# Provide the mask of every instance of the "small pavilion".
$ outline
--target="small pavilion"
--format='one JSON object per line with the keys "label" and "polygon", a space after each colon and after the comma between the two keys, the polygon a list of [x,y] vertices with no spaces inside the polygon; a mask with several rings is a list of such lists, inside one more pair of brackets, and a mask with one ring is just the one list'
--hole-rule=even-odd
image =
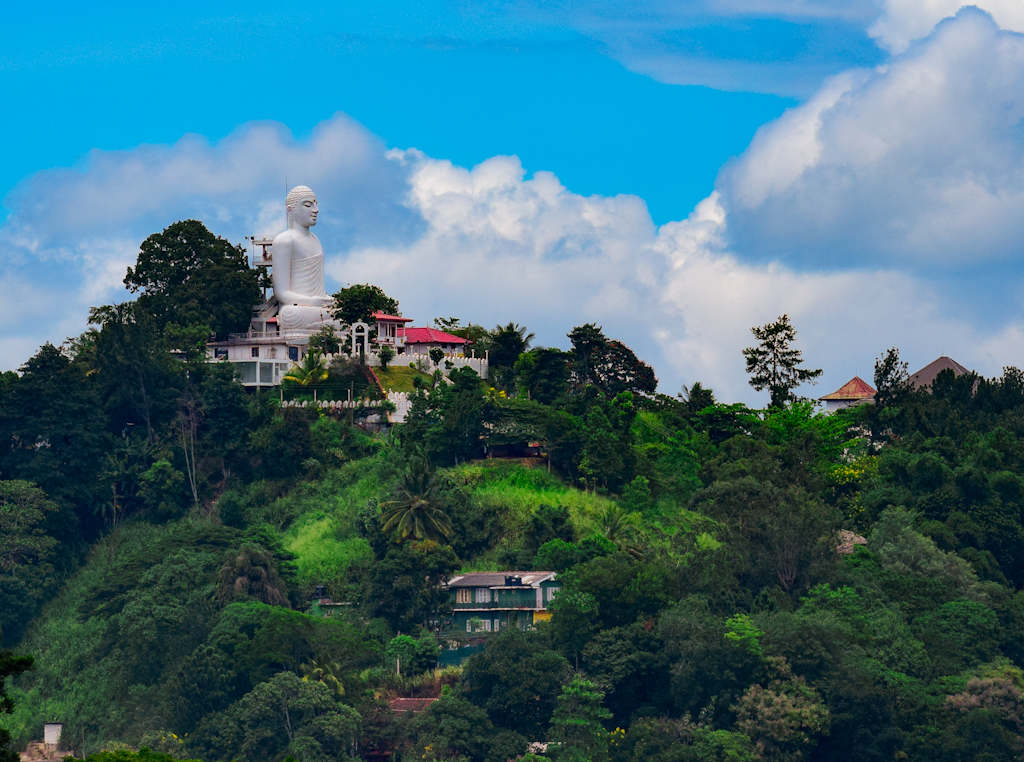
{"label": "small pavilion", "polygon": [[826,412],[832,412],[857,405],[874,404],[876,391],[857,375],[836,391],[818,399],[824,403]]}

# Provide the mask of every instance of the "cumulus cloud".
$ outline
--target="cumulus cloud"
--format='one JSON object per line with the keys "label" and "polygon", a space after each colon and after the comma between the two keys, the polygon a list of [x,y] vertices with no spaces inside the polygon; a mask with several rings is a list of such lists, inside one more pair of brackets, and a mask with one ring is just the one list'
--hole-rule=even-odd
{"label": "cumulus cloud", "polygon": [[906,50],[913,41],[927,37],[941,20],[955,15],[961,8],[973,6],[988,12],[1003,29],[1024,33],[1024,4],[1017,0],[975,0],[968,2],[961,0],[880,0],[883,12],[868,29],[868,33],[884,48],[892,53],[900,53]]}
{"label": "cumulus cloud", "polygon": [[306,140],[296,140],[280,123],[249,123],[216,144],[192,134],[169,146],[142,146],[128,151],[93,151],[77,167],[38,172],[16,187],[4,201],[11,214],[0,229],[0,281],[20,287],[5,325],[8,341],[0,346],[5,366],[12,367],[27,359],[24,347],[45,340],[58,341],[83,329],[88,307],[126,298],[122,281],[144,238],[179,219],[201,218],[214,233],[241,244],[245,235],[276,233],[284,226],[283,202],[286,178],[293,185],[301,181],[316,187],[325,206],[340,211],[327,217],[322,228],[339,247],[394,243],[418,236],[424,222],[401,200],[406,188],[405,169],[384,157],[384,142],[345,115],[339,115],[321,124]]}
{"label": "cumulus cloud", "polygon": [[[6,201],[12,214],[0,230],[5,265],[0,275],[0,296],[13,306],[0,356],[7,368],[19,366],[43,340],[59,341],[83,328],[88,306],[126,297],[119,282],[145,236],[185,216],[203,219],[214,232],[240,243],[244,234],[277,232],[282,226],[283,175],[318,191],[322,211],[317,231],[324,245],[332,286],[372,281],[400,300],[404,313],[421,326],[436,317],[455,316],[489,326],[515,320],[538,333],[538,343],[565,347],[571,327],[594,321],[653,365],[668,394],[697,379],[713,387],[724,400],[764,401],[746,386],[741,350],[751,342],[749,328],[788,312],[796,323],[807,362],[827,370],[818,392],[829,392],[856,373],[869,378],[873,359],[888,346],[899,345],[913,366],[923,365],[943,351],[989,375],[1024,349],[1024,322],[1014,318],[986,330],[948,312],[938,292],[907,268],[885,265],[822,272],[801,270],[777,262],[753,263],[731,248],[734,223],[796,187],[833,155],[836,142],[822,125],[857,92],[870,92],[887,74],[861,72],[834,81],[804,108],[795,110],[762,134],[735,168],[732,184],[708,197],[685,219],[655,228],[642,199],[630,195],[581,197],[544,170],[529,176],[516,157],[495,157],[468,169],[412,149],[387,151],[382,142],[342,115],[323,123],[308,139],[296,140],[281,125],[251,124],[216,144],[190,136],[171,146],[144,146],[132,151],[93,154],[78,168],[43,173],[28,180]],[[895,64],[888,76],[903,77]]]}
{"label": "cumulus cloud", "polygon": [[903,265],[921,270],[970,267],[1015,259],[1024,228],[1024,36],[1000,30],[987,13],[965,8],[953,19],[942,22],[933,35],[890,63],[873,71],[851,71],[829,81],[816,96],[760,130],[745,155],[722,171],[717,184],[729,216],[730,237],[739,251],[764,258],[776,258],[811,267]]}

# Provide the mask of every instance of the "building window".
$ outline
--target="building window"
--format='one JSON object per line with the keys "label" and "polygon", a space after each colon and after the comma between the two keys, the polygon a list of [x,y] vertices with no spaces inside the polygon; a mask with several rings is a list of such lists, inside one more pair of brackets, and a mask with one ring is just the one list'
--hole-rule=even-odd
{"label": "building window", "polygon": [[299,357],[299,347],[288,347],[288,359],[292,361],[298,361]]}
{"label": "building window", "polygon": [[475,593],[475,602],[480,603],[490,603],[490,592],[489,588],[476,588]]}
{"label": "building window", "polygon": [[547,588],[547,600],[552,601],[558,591],[558,588],[552,587]]}
{"label": "building window", "polygon": [[252,347],[251,350],[251,357],[258,358],[259,356],[259,348],[257,347]]}
{"label": "building window", "polygon": [[471,596],[471,590],[467,588],[459,588],[456,592],[456,602],[462,604],[472,603]]}

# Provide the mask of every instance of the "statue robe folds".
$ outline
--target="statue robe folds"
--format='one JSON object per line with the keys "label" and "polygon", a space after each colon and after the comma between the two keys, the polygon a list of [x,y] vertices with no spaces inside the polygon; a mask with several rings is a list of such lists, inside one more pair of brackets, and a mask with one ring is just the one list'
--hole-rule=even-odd
{"label": "statue robe folds", "polygon": [[[325,324],[336,325],[329,311],[323,307],[294,304],[281,304],[278,313],[278,325],[281,332],[294,332],[313,333]],[[293,257],[291,264],[291,291],[312,297],[329,298],[325,289],[322,252],[317,256],[310,256],[301,258]]]}

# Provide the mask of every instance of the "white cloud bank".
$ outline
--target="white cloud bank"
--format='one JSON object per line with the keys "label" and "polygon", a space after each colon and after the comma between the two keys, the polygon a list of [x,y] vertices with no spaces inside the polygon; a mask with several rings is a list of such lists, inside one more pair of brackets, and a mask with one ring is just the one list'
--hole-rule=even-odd
{"label": "white cloud bank", "polygon": [[[6,202],[12,214],[0,230],[0,294],[11,308],[0,355],[7,367],[16,367],[44,340],[59,341],[83,328],[87,306],[125,297],[119,281],[143,238],[180,218],[199,217],[215,232],[240,243],[244,234],[276,232],[283,224],[283,181],[308,184],[321,196],[319,232],[335,284],[373,281],[395,296],[418,325],[449,315],[488,325],[514,320],[537,332],[539,343],[566,346],[565,334],[575,325],[595,321],[653,365],[668,394],[697,379],[713,387],[724,400],[763,401],[746,386],[741,350],[752,341],[748,329],[787,312],[794,320],[807,361],[827,372],[816,392],[830,392],[856,373],[870,379],[874,357],[895,344],[915,367],[944,352],[990,376],[1024,359],[1024,325],[1019,304],[1000,325],[984,327],[948,310],[946,302],[929,282],[926,264],[960,261],[962,242],[980,235],[988,262],[1014,256],[1021,217],[1019,179],[1021,175],[1020,38],[999,31],[978,12],[965,12],[884,70],[846,74],[760,133],[747,153],[725,172],[720,187],[684,220],[655,228],[641,198],[575,195],[547,171],[528,177],[516,157],[495,157],[469,170],[410,150],[386,152],[380,141],[340,114],[320,126],[308,140],[296,141],[280,125],[248,124],[216,145],[191,136],[172,146],[93,154],[77,169],[46,172],[27,180]],[[798,231],[814,243],[832,229],[832,239],[852,235],[857,246],[884,239],[892,247],[855,266],[801,268],[744,259],[729,242],[756,235],[777,244]],[[989,272],[974,260],[965,277]]]}
{"label": "white cloud bank", "polygon": [[903,53],[914,41],[927,37],[941,20],[956,15],[962,8],[973,6],[988,12],[1003,29],[1024,33],[1024,4],[1019,0],[975,0],[968,2],[961,0],[878,0],[883,12],[868,29],[868,33],[885,49],[892,53]]}
{"label": "white cloud bank", "polygon": [[1000,30],[988,15],[972,7],[941,23],[933,35],[877,71],[852,71],[829,80],[813,98],[760,130],[743,157],[724,169],[717,183],[729,215],[730,239],[740,251],[808,266],[906,266],[922,271],[1016,260],[1024,226],[1024,35]]}

